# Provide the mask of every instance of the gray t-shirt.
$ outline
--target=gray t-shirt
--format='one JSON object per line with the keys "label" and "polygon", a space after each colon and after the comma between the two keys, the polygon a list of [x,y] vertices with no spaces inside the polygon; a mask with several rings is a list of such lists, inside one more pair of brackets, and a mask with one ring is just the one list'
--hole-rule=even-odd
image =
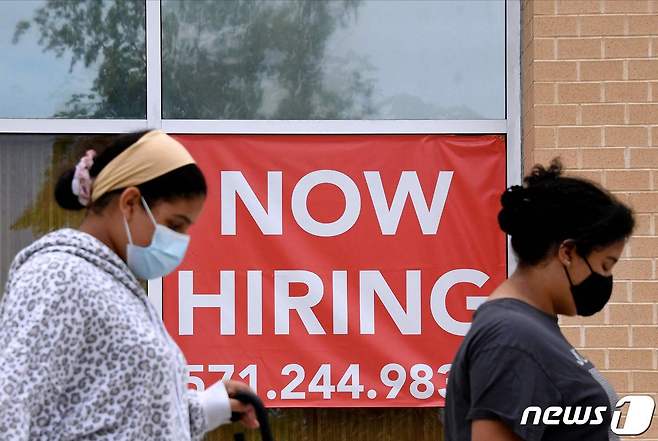
{"label": "gray t-shirt", "polygon": [[[504,423],[525,441],[569,441],[573,440],[606,441],[619,439],[609,428],[617,397],[613,389],[591,363],[580,355],[565,338],[559,329],[557,318],[517,299],[504,298],[485,302],[475,313],[472,325],[454,359],[449,377],[446,401],[445,441],[471,441],[471,421],[479,419],[497,419]],[[559,406],[563,409],[559,415],[552,414],[545,420],[545,410],[550,406]],[[527,411],[528,406],[538,406],[541,410]],[[573,422],[575,417],[579,424],[566,424],[565,421]],[[555,421],[559,424],[546,424]]]}

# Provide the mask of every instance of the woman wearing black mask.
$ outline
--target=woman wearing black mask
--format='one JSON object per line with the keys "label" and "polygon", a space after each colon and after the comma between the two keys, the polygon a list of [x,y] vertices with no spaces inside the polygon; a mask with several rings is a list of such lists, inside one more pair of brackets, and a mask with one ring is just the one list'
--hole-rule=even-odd
{"label": "woman wearing black mask", "polygon": [[[510,187],[501,197],[502,208],[498,217],[500,228],[511,236],[512,247],[518,259],[518,268],[510,278],[499,286],[475,314],[472,325],[456,356],[451,369],[446,400],[446,441],[530,441],[613,440],[618,438],[609,429],[617,398],[613,389],[591,363],[579,354],[563,336],[558,325],[557,314],[589,316],[601,311],[610,298],[613,285],[612,272],[635,225],[632,211],[599,186],[583,179],[562,176],[562,165],[555,159],[549,167],[535,166],[523,185]],[[546,408],[556,406],[547,416]]]}

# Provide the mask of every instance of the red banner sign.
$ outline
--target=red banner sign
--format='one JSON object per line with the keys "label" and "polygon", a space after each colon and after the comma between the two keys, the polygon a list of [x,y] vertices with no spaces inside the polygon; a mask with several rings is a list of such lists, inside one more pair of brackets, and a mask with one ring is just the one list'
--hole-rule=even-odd
{"label": "red banner sign", "polygon": [[291,136],[184,135],[176,137],[187,146],[208,178],[209,191],[205,209],[191,232],[193,238],[183,265],[163,282],[163,317],[167,328],[184,351],[190,364],[190,383],[201,389],[223,378],[242,379],[256,389],[270,407],[439,406],[444,404],[446,377],[454,354],[469,326],[473,311],[506,276],[506,241],[496,222],[500,194],[505,188],[506,163],[505,140],[500,136],[333,135]]}

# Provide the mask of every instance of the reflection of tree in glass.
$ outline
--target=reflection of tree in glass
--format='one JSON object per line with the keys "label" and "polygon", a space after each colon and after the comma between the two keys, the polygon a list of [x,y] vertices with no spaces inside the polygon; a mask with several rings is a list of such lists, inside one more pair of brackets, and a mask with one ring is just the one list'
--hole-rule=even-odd
{"label": "reflection of tree in glass", "polygon": [[48,0],[43,6],[37,9],[31,21],[23,20],[17,24],[14,36],[14,43],[18,42],[22,36],[33,24],[37,26],[40,35],[39,40],[45,51],[52,51],[59,57],[71,53],[71,70],[78,63],[82,63],[87,67],[98,63],[98,74],[89,93],[74,94],[63,109],[57,113],[55,117],[84,118],[144,118],[146,105],[145,58],[145,2],[132,0]]}
{"label": "reflection of tree in glass", "polygon": [[[165,118],[238,119],[327,119],[358,118],[372,114],[372,81],[364,76],[368,64],[358,59],[350,68],[330,63],[326,48],[328,40],[337,28],[356,16],[361,0],[309,1],[241,0],[219,2],[214,0],[180,1],[166,0],[163,4],[163,105]],[[329,84],[330,76],[341,68],[341,81]]]}
{"label": "reflection of tree in glass", "polygon": [[[327,57],[326,43],[337,28],[356,16],[361,0],[317,1],[239,0],[225,1],[205,0],[163,1],[162,10],[163,89],[164,117],[171,118],[243,119],[332,119],[368,117],[374,114],[372,101],[373,83],[367,76],[369,67],[366,60],[354,59],[347,63]],[[98,73],[90,93],[75,94],[56,117],[125,118],[143,118],[146,98],[145,81],[145,9],[143,0],[47,0],[44,6],[37,9],[31,21],[22,21],[16,26],[15,43],[34,24],[39,30],[41,46],[59,56],[71,53],[71,68],[78,63],[88,66],[98,63]]]}
{"label": "reflection of tree in glass", "polygon": [[87,145],[82,146],[75,136],[61,135],[54,139],[51,152],[50,162],[44,171],[43,182],[36,196],[26,208],[11,225],[10,230],[29,229],[35,236],[39,236],[55,229],[65,226],[78,226],[82,220],[84,213],[64,210],[59,207],[54,199],[54,189],[61,172],[65,169],[72,166],[79,158],[84,147],[91,147]]}

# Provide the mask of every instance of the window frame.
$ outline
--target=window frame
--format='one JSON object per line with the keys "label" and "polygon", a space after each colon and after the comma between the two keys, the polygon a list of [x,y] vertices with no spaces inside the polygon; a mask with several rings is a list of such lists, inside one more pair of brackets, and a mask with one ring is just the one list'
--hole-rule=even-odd
{"label": "window frame", "polygon": [[[523,165],[521,143],[521,107],[520,18],[520,0],[505,0],[506,72],[505,76],[506,90],[506,119],[476,120],[196,120],[162,119],[161,0],[144,0],[146,4],[146,76],[147,98],[146,119],[112,119],[0,118],[0,133],[63,134],[121,133],[152,128],[179,134],[501,134],[506,136],[507,158],[507,186],[521,183]],[[517,265],[508,240],[508,271],[510,274]]]}

